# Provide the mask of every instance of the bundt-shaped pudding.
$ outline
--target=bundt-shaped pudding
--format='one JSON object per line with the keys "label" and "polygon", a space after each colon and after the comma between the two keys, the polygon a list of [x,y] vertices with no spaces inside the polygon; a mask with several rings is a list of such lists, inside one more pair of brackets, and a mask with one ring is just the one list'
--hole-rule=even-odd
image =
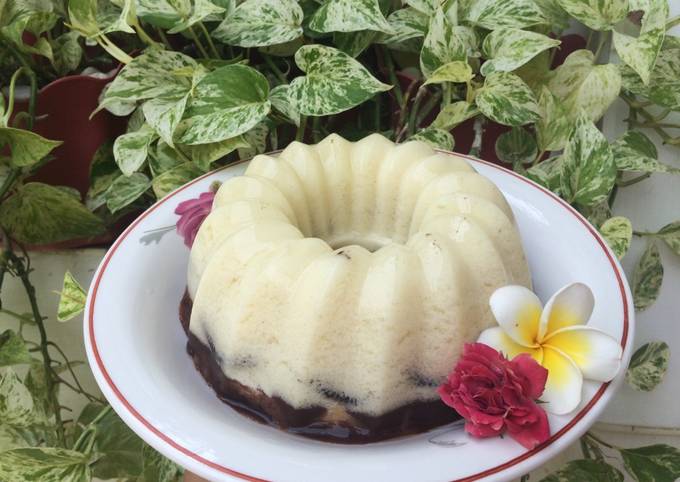
{"label": "bundt-shaped pudding", "polygon": [[436,151],[419,141],[396,144],[377,134],[352,143],[332,134],[314,146],[293,142],[277,156],[257,155],[243,175],[226,180],[217,192],[211,212],[200,228],[190,254],[187,291],[180,310],[196,366],[222,399],[244,412],[287,431],[340,442],[367,442],[421,431],[452,421],[457,415],[441,403],[435,390],[455,364],[464,343],[476,340],[480,332],[494,323],[487,301],[494,290],[509,283],[530,286],[530,275],[512,211],[500,191],[462,158]]}

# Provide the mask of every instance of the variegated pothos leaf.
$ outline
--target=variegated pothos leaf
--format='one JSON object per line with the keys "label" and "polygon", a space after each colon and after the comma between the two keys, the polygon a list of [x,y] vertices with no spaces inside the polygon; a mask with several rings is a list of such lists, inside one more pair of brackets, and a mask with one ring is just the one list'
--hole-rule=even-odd
{"label": "variegated pothos leaf", "polygon": [[366,68],[353,58],[341,51],[330,47],[319,45],[307,45],[300,48],[295,56],[296,65],[307,75],[295,78],[290,85],[290,95],[301,114],[315,116],[329,115],[338,113],[360,104],[379,92],[389,90],[391,86],[384,84],[373,77]]}
{"label": "variegated pothos leaf", "polygon": [[467,29],[466,27],[453,26],[441,8],[437,8],[435,14],[431,17],[427,34],[424,41],[420,56],[420,63],[421,69],[426,78],[429,78],[435,70],[444,65],[454,61],[465,61],[467,56],[467,49],[463,31]]}
{"label": "variegated pothos leaf", "polygon": [[622,65],[621,72],[624,90],[643,96],[661,106],[674,110],[680,110],[680,62],[676,59],[680,58],[680,46],[667,49],[662,49],[657,58],[655,66],[651,74],[648,87],[642,83],[639,75],[630,68]]}
{"label": "variegated pothos leaf", "polygon": [[498,29],[490,33],[485,39],[483,45],[483,50],[487,60],[482,66],[480,71],[482,75],[487,76],[494,72],[507,72],[515,70],[543,51],[560,45],[560,41],[539,33],[523,30],[516,28],[508,27]]}
{"label": "variegated pothos leaf", "polygon": [[628,12],[628,0],[558,0],[561,7],[573,17],[594,30],[604,31],[611,30],[616,23],[623,19]]}
{"label": "variegated pothos leaf", "polygon": [[383,15],[378,4],[378,0],[328,0],[315,12],[308,25],[314,31],[323,33],[334,32],[353,32],[367,30],[379,31],[387,33],[393,33],[391,27]]}
{"label": "variegated pothos leaf", "polygon": [[187,17],[182,17],[180,21],[176,23],[173,27],[168,30],[168,33],[177,33],[188,29],[199,23],[224,13],[225,9],[215,4],[209,0],[194,0],[190,15]]}
{"label": "variegated pothos leaf", "polygon": [[450,151],[454,148],[455,142],[452,134],[444,130],[432,127],[428,127],[419,131],[408,139],[411,141],[418,140],[426,143],[435,148],[442,149]]}
{"label": "variegated pothos leaf", "polygon": [[290,85],[284,84],[272,88],[269,94],[269,98],[274,108],[283,114],[296,125],[299,125],[300,121],[300,113],[293,99],[291,98]]}
{"label": "variegated pothos leaf", "polygon": [[172,168],[153,178],[152,185],[154,193],[159,200],[181,186],[205,172],[197,167],[194,163],[186,162]]}
{"label": "variegated pothos leaf", "polygon": [[627,131],[624,135],[612,144],[612,150],[616,164],[618,169],[624,171],[649,172],[668,172],[679,173],[680,169],[674,167],[663,163],[657,160],[658,155],[656,147],[653,143],[646,135],[639,131]]}
{"label": "variegated pothos leaf", "polygon": [[267,0],[247,0],[235,8],[233,12],[212,32],[212,36],[228,44],[244,47],[254,47],[269,46],[289,42],[294,40],[302,35],[303,10],[295,0],[281,0],[274,2]]}
{"label": "variegated pothos leaf", "polygon": [[129,176],[140,169],[147,158],[149,147],[152,141],[156,139],[159,135],[153,130],[147,126],[139,130],[120,135],[114,142],[113,151],[115,160],[118,166],[125,176]]}
{"label": "variegated pothos leaf", "polygon": [[533,135],[525,129],[521,127],[513,127],[511,130],[500,135],[496,141],[495,150],[498,157],[501,161],[514,165],[518,163],[528,164],[534,161],[538,153],[537,143]]}
{"label": "variegated pothos leaf", "polygon": [[660,341],[653,341],[645,344],[636,350],[631,359],[629,367],[626,373],[626,380],[630,386],[640,391],[651,391],[661,382],[668,369],[670,354],[670,349],[667,343]]}
{"label": "variegated pothos leaf", "polygon": [[664,269],[662,264],[658,247],[654,240],[650,239],[644,252],[637,264],[634,271],[632,281],[632,287],[635,309],[640,311],[644,310],[653,304],[658,297],[663,281]]}
{"label": "variegated pothos leaf", "polygon": [[467,83],[472,79],[473,73],[469,64],[465,61],[457,60],[443,65],[435,70],[424,84],[448,82],[459,83]]}
{"label": "variegated pothos leaf", "polygon": [[467,2],[461,14],[463,20],[472,24],[491,30],[493,30],[504,27],[510,27],[523,28],[548,22],[541,10],[533,0],[476,0]]}
{"label": "variegated pothos leaf", "polygon": [[478,92],[476,98],[476,104],[482,113],[493,120],[504,125],[517,126],[536,121],[539,117],[539,107],[532,91],[519,77],[512,73],[498,72],[486,77],[484,85]]}
{"label": "variegated pothos leaf", "polygon": [[380,42],[385,43],[398,43],[415,38],[424,37],[428,29],[429,16],[411,7],[407,7],[395,11],[388,16],[387,20],[393,32],[390,34],[385,34],[380,38]]}
{"label": "variegated pothos leaf", "polygon": [[448,130],[452,129],[461,123],[479,114],[479,110],[476,106],[465,101],[459,101],[447,105],[442,109],[440,111],[432,124],[432,127]]}
{"label": "variegated pothos leaf", "polygon": [[174,146],[173,137],[175,131],[181,120],[185,110],[189,96],[185,95],[178,99],[168,98],[155,98],[147,100],[142,106],[144,116],[147,122],[156,132],[161,139],[172,147]]}
{"label": "variegated pothos leaf", "polygon": [[620,216],[616,216],[606,220],[598,229],[616,255],[619,259],[623,258],[628,250],[630,245],[633,233],[631,222],[627,218]]}
{"label": "variegated pothos leaf", "polygon": [[563,197],[570,202],[586,206],[594,205],[606,199],[615,183],[617,171],[609,144],[603,135],[592,122],[584,112],[578,118],[564,151],[563,156],[561,179],[561,192]]}
{"label": "variegated pothos leaf", "polygon": [[680,221],[676,221],[666,225],[661,229],[657,232],[657,236],[664,241],[667,245],[676,255],[680,256]]}
{"label": "variegated pothos leaf", "polygon": [[50,482],[83,482],[92,479],[91,470],[89,466],[90,456],[81,452],[55,447],[30,447],[14,449],[0,453],[0,476],[4,480],[10,480],[14,482],[33,482],[37,481]]}
{"label": "variegated pothos leaf", "polygon": [[105,194],[107,208],[113,213],[119,211],[132,203],[146,192],[151,185],[147,176],[139,172],[135,172],[129,176],[120,176],[110,185]]}
{"label": "variegated pothos leaf", "polygon": [[67,321],[78,315],[84,310],[86,299],[86,293],[82,287],[69,271],[67,270],[64,276],[62,288],[59,301],[57,317],[58,321]]}
{"label": "variegated pothos leaf", "polygon": [[552,151],[562,149],[566,143],[573,127],[573,123],[562,103],[547,87],[543,86],[540,91],[538,99],[538,103],[541,115],[535,126],[538,144],[540,149],[546,151]]}

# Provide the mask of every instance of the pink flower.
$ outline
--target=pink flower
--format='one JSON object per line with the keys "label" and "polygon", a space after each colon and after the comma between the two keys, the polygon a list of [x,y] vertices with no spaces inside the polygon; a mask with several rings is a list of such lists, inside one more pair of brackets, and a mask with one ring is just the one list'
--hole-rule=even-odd
{"label": "pink flower", "polygon": [[181,202],[175,209],[175,214],[179,215],[180,219],[176,222],[176,227],[178,234],[184,238],[184,242],[186,246],[191,247],[201,225],[211,210],[215,194],[214,192],[204,192],[197,198]]}
{"label": "pink flower", "polygon": [[482,343],[465,344],[464,352],[453,371],[437,390],[443,402],[455,409],[466,421],[465,430],[474,437],[494,437],[506,433],[526,448],[532,449],[549,438],[550,432],[546,413],[535,401],[543,394],[548,372],[527,354],[520,354],[510,361],[494,349]]}

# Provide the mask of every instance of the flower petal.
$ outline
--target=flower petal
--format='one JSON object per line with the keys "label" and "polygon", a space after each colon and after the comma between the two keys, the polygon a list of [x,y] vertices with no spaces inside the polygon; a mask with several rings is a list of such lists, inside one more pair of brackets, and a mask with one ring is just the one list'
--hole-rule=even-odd
{"label": "flower petal", "polygon": [[608,334],[596,328],[584,326],[571,326],[559,330],[550,334],[543,342],[548,346],[556,348],[572,359],[582,372],[584,378],[604,382],[609,381],[614,378],[620,369],[622,352],[622,348],[619,342]]}
{"label": "flower petal", "polygon": [[558,415],[566,414],[574,410],[580,404],[583,379],[581,372],[577,365],[566,355],[553,347],[548,346],[544,346],[543,355],[543,366],[548,369],[548,377],[544,391],[541,400],[546,403],[544,406],[545,410]]}
{"label": "flower petal", "polygon": [[513,358],[510,365],[515,368],[516,372],[525,377],[528,383],[525,389],[526,395],[533,400],[540,398],[544,390],[548,374],[548,370],[539,364],[529,353],[523,353]]}
{"label": "flower petal", "polygon": [[477,342],[491,346],[508,358],[512,359],[523,353],[527,353],[541,365],[543,356],[541,347],[533,348],[520,345],[507,335],[502,327],[493,327],[483,331],[480,336]]}
{"label": "flower petal", "polygon": [[546,441],[550,438],[550,430],[547,415],[543,409],[539,405],[533,404],[532,411],[537,421],[527,425],[521,425],[512,423],[508,423],[508,434],[515,440],[527,449],[532,449]]}
{"label": "flower petal", "polygon": [[573,283],[564,287],[552,296],[546,304],[540,319],[540,325],[538,331],[538,340],[542,341],[547,336],[551,333],[557,330],[568,326],[581,325],[585,325],[590,317],[592,313],[594,305],[594,298],[592,292],[588,286],[582,283]]}
{"label": "flower petal", "polygon": [[497,289],[491,296],[489,302],[492,311],[498,323],[515,342],[526,347],[536,347],[539,324],[542,308],[542,304],[536,295],[526,287],[517,285],[510,285]]}

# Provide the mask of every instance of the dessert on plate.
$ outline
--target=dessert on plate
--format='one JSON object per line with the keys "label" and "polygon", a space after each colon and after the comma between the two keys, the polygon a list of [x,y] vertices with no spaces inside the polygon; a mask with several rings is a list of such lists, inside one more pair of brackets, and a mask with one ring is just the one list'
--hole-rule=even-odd
{"label": "dessert on plate", "polygon": [[495,185],[475,171],[464,158],[437,152],[421,141],[396,144],[377,134],[352,143],[332,134],[314,146],[294,142],[276,156],[258,155],[251,161],[244,175],[229,179],[220,188],[191,248],[186,292],[180,307],[180,317],[189,338],[188,350],[196,366],[221,399],[243,413],[290,432],[335,442],[364,443],[423,431],[453,421],[457,415],[440,400],[437,389],[460,356],[464,343],[475,341],[481,332],[495,323],[487,300],[497,288],[510,284],[531,287],[530,274],[511,208]]}

